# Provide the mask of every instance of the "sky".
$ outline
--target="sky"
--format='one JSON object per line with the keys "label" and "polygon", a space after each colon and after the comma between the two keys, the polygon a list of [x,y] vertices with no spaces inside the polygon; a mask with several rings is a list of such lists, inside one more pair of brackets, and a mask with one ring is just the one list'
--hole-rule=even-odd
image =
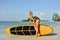
{"label": "sky", "polygon": [[42,20],[52,20],[52,17],[54,13],[56,13],[60,14],[60,0],[0,0],[0,21],[18,21],[23,20],[29,18],[28,13],[30,11],[32,11],[34,16],[36,16],[40,18]]}

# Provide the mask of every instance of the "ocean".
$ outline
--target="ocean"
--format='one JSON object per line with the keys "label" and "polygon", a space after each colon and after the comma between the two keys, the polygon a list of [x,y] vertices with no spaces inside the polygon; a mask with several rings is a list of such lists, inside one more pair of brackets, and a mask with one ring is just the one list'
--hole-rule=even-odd
{"label": "ocean", "polygon": [[[8,36],[5,32],[5,29],[9,27],[14,26],[22,25],[23,23],[23,25],[28,24],[35,24],[32,22],[26,22],[14,21],[0,21],[0,40],[1,40]],[[60,22],[54,21],[50,21],[46,22],[42,22],[39,24],[48,25],[52,27],[59,25],[60,25]]]}

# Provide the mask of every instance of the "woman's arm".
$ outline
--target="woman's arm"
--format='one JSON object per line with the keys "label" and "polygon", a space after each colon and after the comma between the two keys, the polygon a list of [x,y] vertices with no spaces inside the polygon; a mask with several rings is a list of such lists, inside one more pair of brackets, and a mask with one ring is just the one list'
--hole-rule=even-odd
{"label": "woman's arm", "polygon": [[32,17],[30,17],[30,22],[32,19],[34,23],[34,18]]}

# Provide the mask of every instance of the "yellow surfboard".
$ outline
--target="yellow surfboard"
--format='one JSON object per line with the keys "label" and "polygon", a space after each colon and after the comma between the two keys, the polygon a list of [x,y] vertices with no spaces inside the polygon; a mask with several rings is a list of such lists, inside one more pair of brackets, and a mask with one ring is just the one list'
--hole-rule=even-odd
{"label": "yellow surfboard", "polygon": [[[5,32],[8,34],[21,35],[35,35],[36,31],[35,32],[34,26],[30,26],[32,25],[28,26],[20,26],[14,27],[14,26],[10,28],[6,28]],[[47,35],[52,33],[53,32],[53,28],[49,27],[51,26],[44,25],[40,25],[40,35]]]}

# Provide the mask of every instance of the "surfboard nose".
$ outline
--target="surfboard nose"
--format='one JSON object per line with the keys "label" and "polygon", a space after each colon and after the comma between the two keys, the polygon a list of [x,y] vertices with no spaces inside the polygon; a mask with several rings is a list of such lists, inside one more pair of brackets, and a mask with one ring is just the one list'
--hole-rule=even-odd
{"label": "surfboard nose", "polygon": [[5,31],[5,33],[10,34],[10,28],[7,28]]}

